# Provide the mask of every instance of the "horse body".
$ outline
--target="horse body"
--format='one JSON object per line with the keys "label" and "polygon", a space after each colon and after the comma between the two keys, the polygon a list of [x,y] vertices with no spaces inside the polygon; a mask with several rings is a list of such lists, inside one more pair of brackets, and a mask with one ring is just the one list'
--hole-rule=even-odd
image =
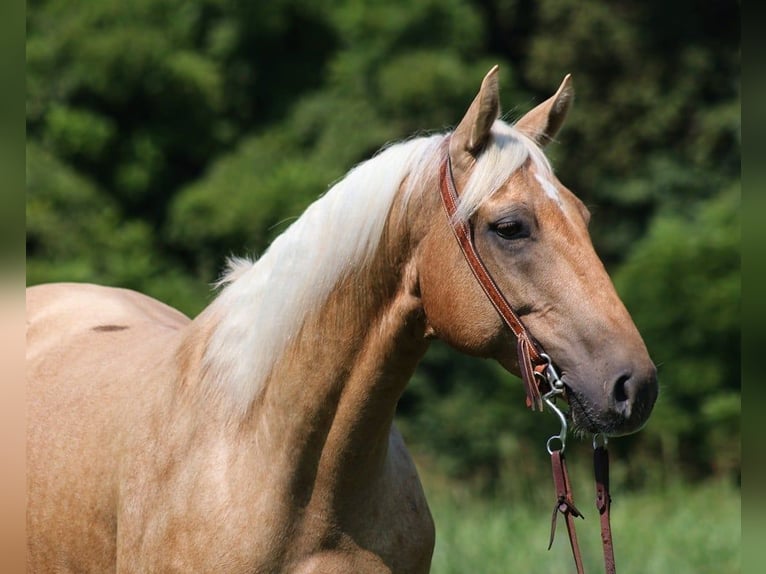
{"label": "horse body", "polygon": [[[225,404],[203,394],[194,375],[200,349],[194,348],[209,317],[193,322],[158,302],[133,292],[88,285],[53,285],[31,288],[28,293],[29,338],[35,342],[30,351],[30,387],[29,494],[30,567],[32,571],[171,571],[259,572],[287,571],[427,571],[433,544],[433,524],[412,462],[391,421],[396,400],[403,387],[401,359],[392,362],[377,339],[391,334],[376,330],[375,341],[363,341],[347,350],[356,364],[342,365],[339,355],[349,338],[339,333],[334,341],[325,336],[307,346],[317,355],[308,368],[286,358],[273,394],[267,391],[244,420],[232,420]],[[409,313],[398,303],[380,318],[398,330],[390,314]],[[413,367],[424,345],[421,341],[408,350]],[[301,392],[309,388],[324,389],[318,393]]]}
{"label": "horse body", "polygon": [[553,175],[537,144],[554,135],[569,104],[568,84],[512,127],[497,120],[497,80],[493,69],[455,132],[397,144],[356,168],[311,207],[256,263],[234,262],[219,296],[193,321],[161,303],[132,291],[87,285],[57,284],[27,290],[29,383],[28,500],[29,565],[32,572],[415,572],[429,570],[435,528],[412,460],[392,422],[397,402],[431,338],[439,336],[463,352],[496,359],[516,373],[513,338],[479,288],[456,244],[438,197],[439,167],[450,156],[461,191],[461,216],[473,222],[476,244],[498,284],[562,373],[575,424],[586,431],[619,434],[636,431],[646,420],[656,397],[656,375],[646,349],[590,244],[585,207]]}

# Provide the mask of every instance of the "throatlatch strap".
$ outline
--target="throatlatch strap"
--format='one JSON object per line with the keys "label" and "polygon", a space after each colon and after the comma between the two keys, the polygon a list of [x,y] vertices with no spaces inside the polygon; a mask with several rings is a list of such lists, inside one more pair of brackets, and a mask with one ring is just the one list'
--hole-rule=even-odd
{"label": "throatlatch strap", "polygon": [[557,499],[552,515],[551,524],[551,530],[548,549],[550,550],[554,539],[558,512],[563,514],[566,522],[570,543],[578,574],[583,574],[584,570],[580,551],[575,529],[574,517],[585,518],[575,506],[567,472],[564,454],[560,451],[551,451],[551,457],[553,476]]}
{"label": "throatlatch strap", "polygon": [[454,234],[465,258],[473,274],[486,295],[501,317],[511,330],[517,340],[517,350],[519,367],[527,395],[526,404],[534,410],[543,411],[543,404],[539,382],[534,375],[536,366],[545,364],[531,336],[497,286],[483,263],[474,245],[472,229],[467,222],[455,222],[458,198],[451,167],[451,161],[448,154],[446,161],[441,165],[440,182],[441,198]]}
{"label": "throatlatch strap", "polygon": [[596,504],[600,517],[602,545],[604,557],[605,570],[606,574],[615,574],[616,570],[610,521],[610,513],[611,499],[609,489],[609,458],[607,449],[603,446],[599,446],[594,449],[594,471],[596,486]]}

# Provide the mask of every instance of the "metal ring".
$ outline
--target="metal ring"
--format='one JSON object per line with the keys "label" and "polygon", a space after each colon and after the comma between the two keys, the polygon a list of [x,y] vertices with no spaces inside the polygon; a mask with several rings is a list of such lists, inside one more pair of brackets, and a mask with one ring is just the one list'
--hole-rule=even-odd
{"label": "metal ring", "polygon": [[555,449],[562,453],[565,449],[565,440],[561,436],[557,435],[552,435],[546,443],[546,449],[551,456],[555,450],[551,446],[552,441],[557,440],[561,441],[561,449]]}
{"label": "metal ring", "polygon": [[[592,442],[594,450],[601,446],[606,449],[608,442],[608,436],[604,433],[595,433],[593,436],[593,442]],[[602,441],[601,445],[598,444],[598,438],[601,437]]]}

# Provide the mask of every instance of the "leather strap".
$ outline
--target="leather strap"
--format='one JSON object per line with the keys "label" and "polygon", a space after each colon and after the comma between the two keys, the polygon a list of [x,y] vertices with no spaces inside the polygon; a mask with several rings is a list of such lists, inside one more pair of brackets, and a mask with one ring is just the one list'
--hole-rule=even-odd
{"label": "leather strap", "polygon": [[569,537],[570,543],[578,574],[584,574],[584,568],[575,529],[574,517],[584,518],[582,513],[575,507],[563,451],[551,451],[551,459],[554,483],[556,490],[557,500],[553,510],[551,522],[551,530],[548,549],[550,550],[554,539],[558,513],[564,515]]}
{"label": "leather strap", "polygon": [[503,295],[492,278],[476,250],[473,238],[473,228],[468,222],[456,221],[455,216],[457,209],[458,198],[451,166],[451,161],[448,154],[441,167],[440,176],[440,189],[442,201],[455,236],[463,254],[473,274],[486,295],[501,317],[516,337],[519,368],[526,392],[526,405],[534,410],[543,411],[543,402],[538,380],[535,376],[535,372],[541,373],[547,363],[543,358],[534,340]]}
{"label": "leather strap", "polygon": [[601,534],[604,557],[605,570],[606,574],[615,574],[616,569],[611,531],[610,514],[611,499],[609,489],[609,458],[607,449],[603,446],[599,446],[594,449],[594,471],[596,486],[596,506],[600,515]]}

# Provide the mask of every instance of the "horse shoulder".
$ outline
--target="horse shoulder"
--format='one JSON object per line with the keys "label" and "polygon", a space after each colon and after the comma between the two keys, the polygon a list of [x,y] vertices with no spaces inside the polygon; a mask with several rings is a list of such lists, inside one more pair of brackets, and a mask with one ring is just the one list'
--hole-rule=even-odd
{"label": "horse shoulder", "polygon": [[[433,519],[414,463],[397,428],[392,425],[389,435],[388,454],[379,479],[372,482],[362,501],[351,496],[343,509],[350,539],[359,545],[354,554],[354,560],[361,560],[368,567],[357,571],[364,572],[380,572],[384,571],[422,573],[428,572],[435,542],[435,531]],[[368,550],[380,558],[380,562],[369,560]],[[340,560],[340,554],[325,556],[329,560]]]}
{"label": "horse shoulder", "polygon": [[389,542],[396,550],[397,560],[402,559],[404,566],[393,571],[429,572],[435,541],[435,526],[417,470],[403,439],[396,426],[392,425],[389,440],[389,451],[386,472],[380,499],[385,511],[389,513],[389,520],[393,521],[391,532],[396,533]]}

